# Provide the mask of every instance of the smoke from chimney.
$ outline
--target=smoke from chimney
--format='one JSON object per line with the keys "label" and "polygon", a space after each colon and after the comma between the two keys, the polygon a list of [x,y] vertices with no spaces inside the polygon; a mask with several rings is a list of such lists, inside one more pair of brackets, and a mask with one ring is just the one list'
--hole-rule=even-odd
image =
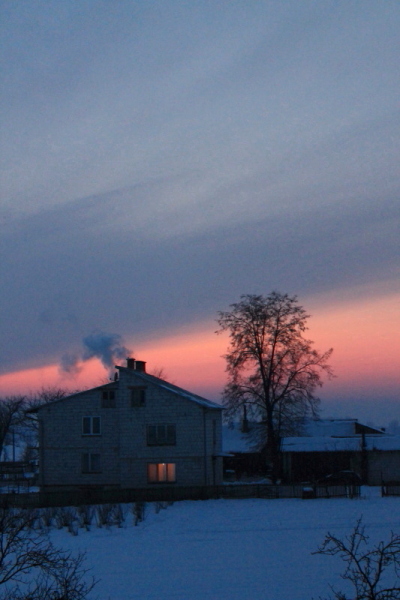
{"label": "smoke from chimney", "polygon": [[112,368],[115,362],[126,358],[130,355],[130,351],[122,345],[122,339],[120,335],[116,334],[109,334],[102,332],[94,333],[84,338],[83,342],[85,349],[83,360],[88,360],[91,358],[96,357],[100,359],[103,365],[107,368]]}
{"label": "smoke from chimney", "polygon": [[81,357],[71,354],[66,354],[61,357],[60,371],[73,375],[79,373],[82,368],[78,366],[80,362],[84,362],[95,357],[100,359],[104,367],[111,372],[116,364],[125,359],[131,354],[131,351],[123,345],[123,341],[121,336],[117,334],[111,334],[103,332],[95,332],[82,339],[84,349]]}

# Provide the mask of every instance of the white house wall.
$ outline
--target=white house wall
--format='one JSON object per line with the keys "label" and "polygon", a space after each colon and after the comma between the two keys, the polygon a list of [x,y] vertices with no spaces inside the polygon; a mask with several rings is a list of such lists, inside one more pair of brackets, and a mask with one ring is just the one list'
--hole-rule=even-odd
{"label": "white house wall", "polygon": [[[41,424],[41,484],[43,488],[100,486],[130,488],[147,486],[147,463],[174,463],[176,467],[176,485],[210,485],[222,483],[222,459],[214,457],[221,454],[222,440],[221,410],[202,405],[149,381],[143,384],[143,379],[130,369],[121,369],[119,382],[115,382],[116,398],[116,408],[101,408],[101,388],[90,390],[42,407],[39,411],[39,420]],[[174,424],[176,428],[176,444],[169,446],[147,446],[147,426],[155,424]],[[82,473],[82,454],[88,452],[101,454],[101,473]],[[101,417],[101,435],[82,436],[82,418]],[[131,407],[129,386],[146,385],[146,402],[144,407]]]}

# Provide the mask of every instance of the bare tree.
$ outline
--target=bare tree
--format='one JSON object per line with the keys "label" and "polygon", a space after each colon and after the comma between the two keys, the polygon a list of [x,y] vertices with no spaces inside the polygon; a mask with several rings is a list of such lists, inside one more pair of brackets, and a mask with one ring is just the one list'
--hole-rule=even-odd
{"label": "bare tree", "polygon": [[35,409],[39,408],[40,406],[51,403],[64,398],[72,394],[78,392],[68,390],[64,388],[56,387],[42,387],[41,389],[26,398],[26,403],[28,414],[27,422],[29,426],[29,421],[34,413]]}
{"label": "bare tree", "polygon": [[96,582],[93,578],[87,578],[87,570],[84,566],[85,555],[81,553],[75,555],[55,547],[44,531],[37,528],[38,512],[18,509],[8,509],[0,508],[0,600],[84,600],[95,586]]}
{"label": "bare tree", "polygon": [[256,416],[262,423],[263,438],[262,443],[271,466],[274,480],[278,476],[280,468],[280,439],[282,435],[295,431],[308,415],[317,415],[319,399],[314,393],[322,384],[322,374],[332,376],[332,372],[327,362],[333,349],[321,354],[313,348],[313,342],[303,337],[309,316],[298,302],[296,298],[275,291],[265,297],[260,295],[243,295],[240,302],[231,305],[231,310],[227,312],[220,312],[217,321],[221,328],[217,333],[227,331],[230,336],[230,346],[226,355],[227,369],[229,379],[223,394],[223,403],[226,408],[228,417],[242,412],[245,406],[250,415]]}
{"label": "bare tree", "polygon": [[[333,598],[337,600],[400,600],[400,536],[392,532],[388,542],[381,541],[371,549],[368,549],[369,538],[365,532],[365,528],[360,518],[351,534],[342,540],[328,532],[323,543],[314,554],[321,554],[331,556],[338,556],[347,564],[341,578],[350,583],[354,591],[349,598],[344,592],[335,590],[332,585]],[[389,577],[393,578],[389,584]],[[390,575],[385,571],[390,570]]]}
{"label": "bare tree", "polygon": [[156,366],[149,372],[149,374],[160,379],[166,380],[167,378],[168,380],[168,376],[165,371],[164,367],[160,367]]}
{"label": "bare tree", "polygon": [[12,427],[17,426],[32,427],[35,431],[37,428],[36,418],[33,411],[40,406],[63,398],[72,393],[62,388],[44,387],[40,391],[31,395],[17,395],[0,398],[0,444],[4,443],[5,438]]}
{"label": "bare tree", "polygon": [[41,406],[64,398],[74,392],[72,392],[63,388],[53,387],[42,387],[39,391],[27,397],[25,402],[26,406],[26,413],[24,422],[26,426],[36,432],[38,428],[37,420],[35,410]]}
{"label": "bare tree", "polygon": [[23,423],[25,415],[26,401],[26,396],[8,396],[0,399],[0,455],[2,453],[7,437],[12,431]]}
{"label": "bare tree", "polygon": [[39,391],[27,397],[25,403],[25,416],[23,422],[24,430],[23,428],[22,435],[24,438],[26,447],[25,451],[25,455],[28,459],[32,457],[36,458],[39,440],[39,426],[37,416],[37,410],[40,406],[51,403],[64,398],[72,393],[76,393],[63,388],[55,387],[42,387]]}

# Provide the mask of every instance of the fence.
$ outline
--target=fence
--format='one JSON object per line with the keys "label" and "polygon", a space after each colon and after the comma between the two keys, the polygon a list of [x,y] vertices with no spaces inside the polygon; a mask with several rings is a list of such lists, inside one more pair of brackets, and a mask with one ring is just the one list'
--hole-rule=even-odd
{"label": "fence", "polygon": [[291,498],[324,498],[345,497],[352,498],[360,496],[360,486],[337,485],[333,486],[319,486],[305,487],[301,485],[240,484],[228,484],[219,486],[177,486],[134,489],[102,489],[94,488],[74,490],[46,491],[31,493],[0,494],[0,507],[11,506],[31,508],[36,508],[62,506],[75,506],[93,504],[127,503],[134,502],[154,502],[187,500],[230,499],[261,498],[268,499]]}
{"label": "fence", "polygon": [[28,493],[30,491],[30,487],[35,483],[35,479],[32,473],[32,467],[29,463],[21,461],[2,461],[0,464],[0,493],[24,492]]}
{"label": "fence", "polygon": [[384,496],[400,496],[400,482],[389,482],[387,483],[382,483],[381,488],[381,495]]}

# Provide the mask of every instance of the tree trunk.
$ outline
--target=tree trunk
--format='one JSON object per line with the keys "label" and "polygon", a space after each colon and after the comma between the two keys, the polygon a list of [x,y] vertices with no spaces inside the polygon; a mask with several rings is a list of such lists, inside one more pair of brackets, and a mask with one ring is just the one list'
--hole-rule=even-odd
{"label": "tree trunk", "polygon": [[270,464],[271,470],[270,476],[274,485],[281,476],[280,440],[275,430],[273,419],[271,415],[267,415],[267,440],[265,448],[266,457],[266,461]]}

